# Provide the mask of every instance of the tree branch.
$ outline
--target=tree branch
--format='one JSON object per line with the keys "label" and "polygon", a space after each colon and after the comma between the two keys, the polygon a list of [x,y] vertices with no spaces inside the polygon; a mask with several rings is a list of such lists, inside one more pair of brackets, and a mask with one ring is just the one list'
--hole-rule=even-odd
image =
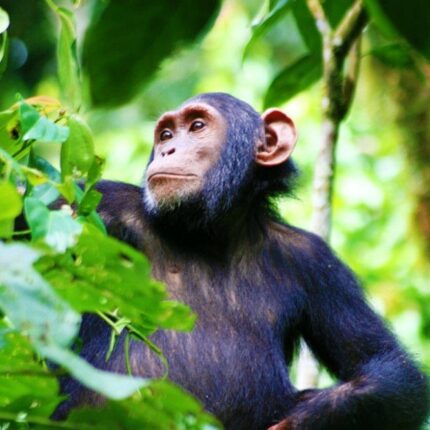
{"label": "tree branch", "polygon": [[331,34],[332,30],[323,8],[319,0],[307,0],[307,4],[309,9],[315,20],[316,25],[318,29],[323,37],[327,37]]}
{"label": "tree branch", "polygon": [[[322,125],[321,142],[314,171],[313,194],[313,211],[311,223],[311,229],[325,240],[329,241],[331,227],[333,184],[334,184],[336,148],[340,126],[352,102],[359,69],[360,53],[359,37],[367,21],[367,17],[362,0],[357,0],[347,12],[337,28],[332,29],[326,16],[320,0],[307,0],[307,4],[322,37],[323,47],[322,59],[323,63],[323,76],[324,92],[322,100],[323,121]],[[318,379],[317,365],[308,351],[300,354],[297,381],[301,384],[300,388],[309,388],[315,386]],[[344,70],[345,60],[349,55],[349,59],[346,70]]]}
{"label": "tree branch", "polygon": [[336,55],[345,58],[350,50],[352,45],[361,33],[367,22],[368,17],[365,9],[364,8],[362,0],[357,0],[351,8],[350,8],[341,22],[338,26],[333,35],[333,45],[336,49]]}

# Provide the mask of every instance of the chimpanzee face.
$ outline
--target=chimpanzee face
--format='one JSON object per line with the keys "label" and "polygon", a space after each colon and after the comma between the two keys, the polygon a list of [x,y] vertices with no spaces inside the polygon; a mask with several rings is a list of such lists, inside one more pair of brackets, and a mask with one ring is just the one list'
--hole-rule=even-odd
{"label": "chimpanzee face", "polygon": [[148,196],[156,206],[164,208],[175,207],[179,202],[197,195],[202,191],[206,175],[212,166],[217,163],[226,140],[227,128],[227,122],[219,111],[208,104],[201,102],[197,103],[193,102],[182,106],[179,110],[165,113],[159,119],[155,128],[154,139],[153,157],[147,168],[145,176],[145,185]]}
{"label": "chimpanzee face", "polygon": [[293,122],[286,114],[278,109],[269,109],[260,116],[251,106],[227,94],[219,93],[207,93],[194,97],[183,104],[178,110],[163,114],[156,125],[153,151],[144,176],[143,191],[143,206],[147,216],[159,224],[182,225],[195,230],[208,227],[230,213],[238,205],[254,205],[254,198],[262,199],[262,194],[269,195],[286,189],[287,178],[292,168],[287,162],[296,141],[296,134]]}

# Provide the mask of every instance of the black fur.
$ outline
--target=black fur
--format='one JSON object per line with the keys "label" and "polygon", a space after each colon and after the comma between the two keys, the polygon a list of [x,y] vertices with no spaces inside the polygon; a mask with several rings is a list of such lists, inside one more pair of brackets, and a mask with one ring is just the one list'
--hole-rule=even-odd
{"label": "black fur", "polygon": [[[352,273],[334,255],[324,242],[315,235],[282,223],[271,208],[270,199],[282,192],[288,192],[296,170],[291,162],[274,170],[261,171],[253,164],[256,137],[262,134],[262,124],[258,116],[248,105],[224,94],[210,94],[196,97],[215,106],[229,121],[228,141],[220,161],[208,175],[206,187],[201,197],[169,214],[161,214],[145,207],[143,190],[131,185],[103,181],[98,187],[104,196],[99,209],[111,233],[140,249],[150,258],[157,278],[165,281],[171,296],[189,304],[199,317],[195,330],[189,333],[158,332],[152,337],[168,357],[170,378],[198,397],[223,423],[227,430],[264,430],[280,420],[287,419],[290,430],[417,430],[425,419],[429,405],[429,393],[427,380],[377,315],[369,307]],[[288,371],[299,336],[303,336],[317,356],[338,379],[339,383],[329,389],[298,392],[291,384]],[[120,372],[126,372],[122,344],[118,345],[109,361],[104,360],[111,331],[98,317],[86,314],[81,328],[82,356],[98,367]],[[143,343],[133,342],[130,349],[132,370],[136,374],[151,377],[162,376],[163,368],[157,357]],[[84,403],[98,404],[103,400],[68,377],[61,381],[62,391],[71,397],[54,413],[56,418],[65,417],[71,408]],[[205,222],[195,221],[198,214]]]}

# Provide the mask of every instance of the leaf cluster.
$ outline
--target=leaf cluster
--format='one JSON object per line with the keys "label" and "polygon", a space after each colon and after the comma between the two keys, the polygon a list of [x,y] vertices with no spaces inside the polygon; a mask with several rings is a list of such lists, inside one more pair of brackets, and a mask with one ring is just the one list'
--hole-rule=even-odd
{"label": "leaf cluster", "polygon": [[[129,365],[128,350],[131,342],[145,342],[161,359],[168,375],[168,363],[162,352],[149,338],[158,329],[191,330],[196,317],[186,305],[168,299],[165,286],[151,279],[151,266],[143,254],[107,235],[105,227],[96,210],[101,198],[95,187],[102,174],[103,160],[95,154],[93,135],[83,116],[82,76],[74,12],[50,0],[46,0],[46,5],[58,19],[57,62],[63,101],[44,96],[21,99],[0,114],[0,423],[3,428],[143,429],[218,429],[216,421],[204,412],[200,404],[167,380],[155,381],[133,376]],[[155,46],[149,57],[135,55],[136,46],[144,41],[119,28],[118,16],[135,18],[137,9],[147,16],[143,33],[147,36],[154,31],[150,26],[151,19],[165,13],[166,5],[158,4],[144,10],[141,2],[99,1],[87,34],[83,56],[92,81],[91,93],[95,102],[109,104],[121,102],[128,98],[142,79],[124,80],[123,88],[111,70],[117,60],[105,55],[96,47],[107,28],[128,41],[130,51],[137,63],[128,67],[137,76],[148,77],[179,41],[190,43],[206,25],[216,9],[216,2],[202,12],[189,15],[190,26],[165,37],[163,48]],[[77,354],[82,313],[97,313],[111,328],[111,341],[105,359],[109,360],[115,348],[124,348],[126,366],[119,374],[95,368]],[[74,411],[67,421],[55,423],[48,418],[63,399],[58,390],[57,377],[68,373],[82,384],[107,398],[106,404],[98,412],[88,408]],[[7,12],[0,8],[0,65],[4,65],[9,20]],[[58,158],[58,168],[38,154],[38,146],[43,143],[52,147]],[[116,89],[101,99],[97,92],[104,84]],[[125,335],[125,342],[117,341]]]}

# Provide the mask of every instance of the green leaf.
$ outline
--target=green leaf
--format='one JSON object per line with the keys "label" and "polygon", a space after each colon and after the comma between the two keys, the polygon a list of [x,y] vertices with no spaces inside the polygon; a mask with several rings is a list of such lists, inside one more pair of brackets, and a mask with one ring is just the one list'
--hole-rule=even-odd
{"label": "green leaf", "polygon": [[256,24],[252,26],[252,33],[251,37],[246,46],[244,50],[243,57],[244,58],[248,55],[251,49],[255,42],[272,28],[278,21],[284,17],[289,10],[291,6],[292,0],[278,0],[275,4],[271,5],[271,9],[267,15],[261,19],[261,21]]}
{"label": "green leaf", "polygon": [[138,378],[102,371],[93,367],[84,360],[67,349],[71,346],[79,328],[80,318],[69,306],[53,292],[50,286],[33,267],[34,262],[40,258],[41,253],[23,244],[4,244],[0,243],[0,306],[17,329],[21,330],[28,334],[37,350],[42,356],[62,366],[70,372],[72,376],[89,388],[113,399],[121,399],[127,397],[147,383],[144,379]]}
{"label": "green leaf", "polygon": [[64,99],[72,105],[75,109],[80,106],[82,97],[81,92],[80,72],[77,51],[77,47],[76,32],[73,13],[65,8],[57,8],[57,13],[61,23],[61,26],[57,49],[57,55],[58,73],[62,91],[64,94]]}
{"label": "green leaf", "polygon": [[32,233],[32,238],[34,241],[42,239],[51,247],[61,253],[75,244],[82,231],[82,224],[72,218],[71,214],[65,210],[50,211],[42,202],[32,197],[27,197],[24,202],[26,218]]}
{"label": "green leaf", "polygon": [[187,306],[173,301],[168,301],[165,287],[151,278],[151,267],[144,255],[125,244],[105,235],[94,227],[86,224],[83,231],[74,247],[63,255],[57,257],[47,258],[40,262],[39,269],[60,294],[79,311],[92,312],[102,311],[110,312],[114,309],[118,309],[121,315],[133,321],[133,325],[144,335],[148,335],[158,327],[169,328],[180,330],[191,330],[195,321],[195,316]]}
{"label": "green leaf", "polygon": [[92,167],[95,157],[93,137],[91,131],[85,122],[77,116],[73,115],[68,118],[69,135],[66,141],[62,144],[61,153],[61,169],[62,177],[71,176],[71,175],[82,176],[86,175]]}
{"label": "green leaf", "polygon": [[[52,183],[44,183],[46,184],[39,185],[32,188],[27,197],[32,197],[39,200],[46,205],[48,205],[55,201],[59,196],[59,192]],[[32,153],[30,157],[30,166],[36,168],[47,176],[51,181],[56,182],[61,182],[61,176],[59,172],[46,160],[40,157],[36,156]]]}
{"label": "green leaf", "polygon": [[199,430],[214,430],[223,428],[215,418],[205,412],[199,402],[168,381],[154,381],[146,388],[142,389],[139,394],[120,402],[109,401],[97,410],[85,407],[72,411],[66,423],[86,424],[94,426],[96,430],[164,430],[168,429]]}
{"label": "green leaf", "polygon": [[45,159],[36,155],[33,152],[30,157],[30,166],[41,171],[43,173],[52,181],[57,182],[61,182],[61,176],[57,169]]}
{"label": "green leaf", "polygon": [[20,102],[19,111],[19,116],[21,128],[23,133],[30,131],[33,126],[37,123],[40,118],[40,114],[35,108],[28,104],[24,102]]}
{"label": "green leaf", "polygon": [[24,140],[35,140],[41,142],[53,142],[62,143],[67,139],[69,132],[67,127],[57,125],[44,116],[40,116],[39,120],[37,122],[23,137]]}
{"label": "green leaf", "polygon": [[0,172],[6,177],[10,177],[11,174],[18,179],[19,178],[25,179],[22,169],[22,165],[6,151],[0,147]]}
{"label": "green leaf", "polygon": [[320,78],[322,73],[322,69],[321,58],[317,55],[306,55],[287,67],[276,76],[270,85],[265,96],[264,105],[266,107],[278,105],[285,102],[300,92],[306,89]]}
{"label": "green leaf", "polygon": [[406,4],[398,1],[376,0],[365,0],[366,7],[370,13],[372,19],[383,32],[387,35],[391,35],[395,33],[403,37],[413,47],[430,61],[430,18],[429,5],[426,0],[412,0]]}
{"label": "green leaf", "polygon": [[31,197],[27,197],[24,202],[26,219],[28,223],[31,230],[33,240],[43,239],[47,234],[48,228],[48,220],[50,211],[43,203],[36,199]]}
{"label": "green leaf", "polygon": [[34,352],[28,339],[15,331],[10,330],[8,333],[4,334],[4,344],[0,345],[0,407],[2,411],[15,412],[23,412],[29,415],[37,415],[49,416],[53,411],[60,399],[57,395],[58,389],[58,384],[55,377],[51,376],[46,367],[35,356]]}
{"label": "green leaf", "polygon": [[411,68],[415,68],[415,62],[411,54],[411,50],[401,44],[397,43],[387,45],[373,48],[369,53],[375,56],[379,60],[383,63],[389,66],[400,69]]}
{"label": "green leaf", "polygon": [[0,7],[0,33],[1,33],[5,32],[8,28],[10,23],[8,14],[7,13],[4,9]]}
{"label": "green leaf", "polygon": [[0,181],[0,237],[4,238],[8,238],[12,235],[14,228],[14,219],[21,213],[22,209],[22,199],[15,186],[7,181]]}
{"label": "green leaf", "polygon": [[89,170],[86,185],[88,187],[90,187],[97,183],[97,182],[100,178],[104,167],[105,161],[104,159],[96,155],[94,158],[93,164]]}
{"label": "green leaf", "polygon": [[0,77],[6,69],[7,63],[8,51],[8,47],[9,45],[7,33],[2,33],[4,34],[0,34]]}
{"label": "green leaf", "polygon": [[24,134],[23,140],[34,140],[44,142],[54,142],[61,143],[65,141],[69,135],[69,131],[68,127],[57,125],[43,115],[42,117],[36,109],[28,104],[20,102],[19,112],[22,130]]}
{"label": "green leaf", "polygon": [[319,53],[322,57],[322,40],[321,35],[316,25],[315,20],[309,10],[305,1],[294,1],[292,5],[292,11],[298,28],[303,40],[308,48],[312,53]]}
{"label": "green leaf", "polygon": [[12,154],[20,148],[22,144],[14,134],[13,130],[18,124],[16,111],[8,110],[6,111],[0,112],[0,147],[6,151],[10,154]]}
{"label": "green leaf", "polygon": [[0,242],[0,307],[12,322],[16,328],[22,330],[29,335],[32,341],[41,343],[48,342],[64,347],[70,346],[78,330],[80,321],[80,316],[70,309],[66,302],[62,301],[52,290],[48,284],[33,267],[34,262],[39,259],[42,254],[26,245],[20,243],[4,244]]}
{"label": "green leaf", "polygon": [[79,205],[78,212],[81,215],[87,216],[96,209],[102,198],[102,194],[96,190],[92,189],[87,192],[84,195]]}
{"label": "green leaf", "polygon": [[346,13],[351,7],[354,3],[354,0],[324,0],[322,3],[324,10],[330,24],[333,28],[337,27]]}
{"label": "green leaf", "polygon": [[41,346],[39,349],[43,355],[63,367],[76,379],[83,382],[85,386],[111,399],[123,399],[128,397],[141,388],[148,384],[148,380],[142,378],[110,372],[100,370],[92,366],[82,358],[67,349],[61,348],[52,344],[47,346]]}
{"label": "green leaf", "polygon": [[38,170],[24,165],[21,165],[21,170],[24,174],[27,179],[29,184],[32,186],[38,186],[46,183],[49,179],[48,177]]}
{"label": "green leaf", "polygon": [[62,209],[58,211],[50,211],[48,230],[44,239],[46,243],[58,252],[63,252],[68,248],[74,245],[82,231],[82,224],[72,218],[70,214]]}
{"label": "green leaf", "polygon": [[14,185],[7,181],[0,181],[0,220],[12,220],[20,214],[22,210],[22,200],[20,195]]}
{"label": "green leaf", "polygon": [[75,183],[72,178],[73,177],[68,176],[64,178],[64,182],[59,184],[55,184],[56,189],[58,190],[67,201],[70,205],[71,204],[75,201],[77,192],[77,188]]}
{"label": "green leaf", "polygon": [[3,220],[0,220],[0,238],[9,238],[13,235],[14,227],[14,220],[12,219],[7,219]]}
{"label": "green leaf", "polygon": [[149,81],[163,60],[170,55],[178,47],[196,40],[212,23],[219,9],[220,0],[207,0],[203,3],[196,0],[186,0],[175,2],[168,0],[162,0],[151,2],[143,2],[139,0],[111,0],[91,24],[86,32],[83,50],[83,65],[89,77],[91,98],[96,106],[116,106],[126,102],[136,95],[141,85]]}
{"label": "green leaf", "polygon": [[[96,211],[98,205],[102,198],[102,194],[94,189],[94,183],[91,183],[89,179],[85,185],[85,190],[81,189],[79,185],[75,183],[76,200],[78,204],[78,212],[80,221],[87,221],[93,225],[104,234],[107,234],[106,228],[100,216]],[[91,172],[91,168],[89,173],[88,178],[90,178]]]}

